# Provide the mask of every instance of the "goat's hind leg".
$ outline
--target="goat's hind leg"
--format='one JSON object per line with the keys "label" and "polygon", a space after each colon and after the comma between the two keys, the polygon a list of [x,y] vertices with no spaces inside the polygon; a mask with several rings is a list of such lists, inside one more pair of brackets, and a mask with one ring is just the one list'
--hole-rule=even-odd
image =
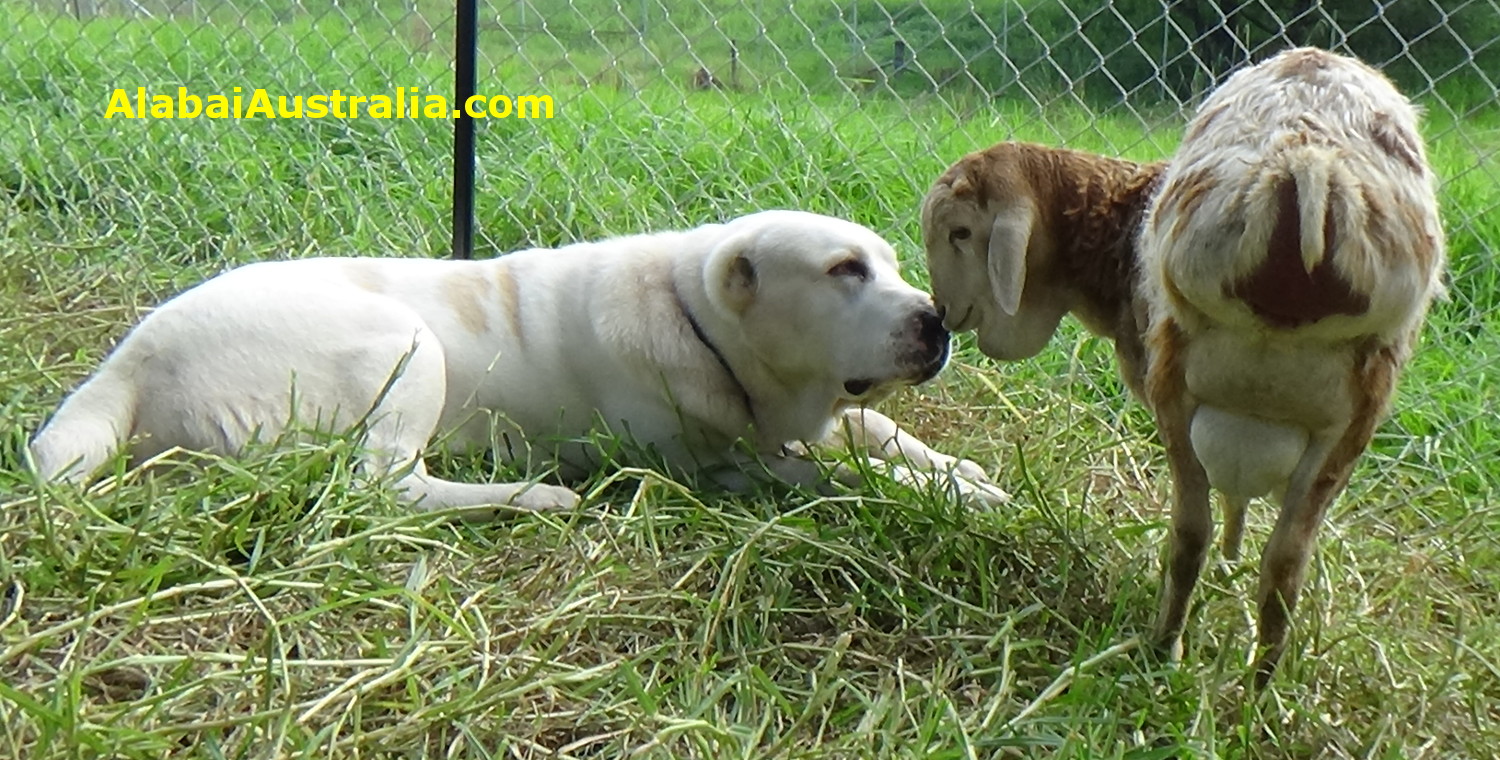
{"label": "goat's hind leg", "polygon": [[1164,564],[1158,614],[1153,635],[1153,643],[1175,661],[1182,655],[1181,639],[1193,590],[1204,566],[1213,530],[1208,477],[1192,448],[1190,426],[1194,405],[1188,394],[1182,363],[1183,337],[1177,325],[1168,319],[1157,327],[1152,337],[1152,362],[1147,383],[1147,393],[1158,423],[1158,430],[1167,453],[1174,491],[1168,552]]}
{"label": "goat's hind leg", "polygon": [[1161,415],[1162,438],[1166,447],[1174,488],[1168,553],[1165,559],[1157,619],[1153,636],[1155,645],[1168,653],[1174,661],[1182,655],[1181,639],[1193,591],[1205,564],[1214,529],[1207,475],[1193,454],[1185,420],[1178,422],[1176,412]]}
{"label": "goat's hind leg", "polygon": [[1240,558],[1249,499],[1244,497],[1224,494],[1225,520],[1224,532],[1221,538],[1221,555],[1226,562],[1236,562]]}
{"label": "goat's hind leg", "polygon": [[1258,596],[1258,654],[1255,681],[1260,688],[1268,682],[1285,650],[1291,612],[1296,606],[1316,540],[1330,503],[1345,489],[1355,464],[1367,447],[1384,416],[1400,365],[1394,347],[1379,347],[1360,354],[1352,380],[1356,396],[1350,423],[1342,431],[1314,437],[1288,486],[1278,519],[1262,556]]}

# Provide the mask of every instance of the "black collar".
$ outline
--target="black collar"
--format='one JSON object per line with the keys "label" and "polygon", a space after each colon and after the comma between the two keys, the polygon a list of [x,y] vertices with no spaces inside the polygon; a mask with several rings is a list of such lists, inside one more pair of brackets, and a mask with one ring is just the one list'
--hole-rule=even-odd
{"label": "black collar", "polygon": [[725,372],[739,394],[744,407],[753,424],[757,420],[750,394],[739,378],[722,352],[707,335],[691,311],[681,297],[674,284],[672,291],[673,295],[680,310],[696,337],[711,353]]}

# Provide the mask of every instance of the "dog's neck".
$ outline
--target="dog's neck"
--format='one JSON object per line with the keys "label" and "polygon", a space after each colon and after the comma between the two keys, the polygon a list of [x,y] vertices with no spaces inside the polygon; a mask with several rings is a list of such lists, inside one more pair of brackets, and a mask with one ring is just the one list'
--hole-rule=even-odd
{"label": "dog's neck", "polygon": [[674,286],[673,294],[676,304],[698,341],[707,349],[722,368],[730,383],[734,388],[752,425],[757,422],[754,404],[750,393],[724,354],[704,330],[700,323]]}

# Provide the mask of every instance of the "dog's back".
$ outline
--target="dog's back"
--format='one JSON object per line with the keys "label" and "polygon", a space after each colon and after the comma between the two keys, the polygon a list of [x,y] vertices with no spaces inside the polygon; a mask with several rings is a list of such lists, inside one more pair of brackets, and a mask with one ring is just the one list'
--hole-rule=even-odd
{"label": "dog's back", "polygon": [[1390,338],[1414,329],[1439,286],[1444,247],[1431,176],[1417,127],[1417,111],[1384,76],[1357,60],[1314,49],[1296,49],[1234,75],[1205,102],[1188,129],[1146,226],[1143,241],[1148,273],[1164,298],[1157,299],[1190,331],[1203,320],[1246,331],[1291,331],[1310,337],[1339,340],[1370,334]]}

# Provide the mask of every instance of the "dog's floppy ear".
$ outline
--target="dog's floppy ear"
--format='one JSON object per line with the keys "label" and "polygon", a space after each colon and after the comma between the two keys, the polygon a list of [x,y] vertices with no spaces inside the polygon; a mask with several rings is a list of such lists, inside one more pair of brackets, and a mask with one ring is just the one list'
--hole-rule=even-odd
{"label": "dog's floppy ear", "polygon": [[995,216],[990,234],[987,255],[987,264],[991,287],[996,302],[1007,316],[1014,316],[1018,313],[1026,279],[1026,263],[1033,222],[1033,211],[1027,204],[1018,204],[1002,210]]}
{"label": "dog's floppy ear", "polygon": [[741,308],[748,305],[755,295],[758,281],[756,269],[750,259],[741,253],[732,257],[728,264],[723,283],[726,298],[740,304]]}
{"label": "dog's floppy ear", "polygon": [[715,306],[729,313],[738,314],[744,311],[755,299],[758,283],[758,276],[755,265],[747,255],[751,240],[750,235],[739,235],[723,241],[710,255],[705,273],[705,286],[711,300]]}

